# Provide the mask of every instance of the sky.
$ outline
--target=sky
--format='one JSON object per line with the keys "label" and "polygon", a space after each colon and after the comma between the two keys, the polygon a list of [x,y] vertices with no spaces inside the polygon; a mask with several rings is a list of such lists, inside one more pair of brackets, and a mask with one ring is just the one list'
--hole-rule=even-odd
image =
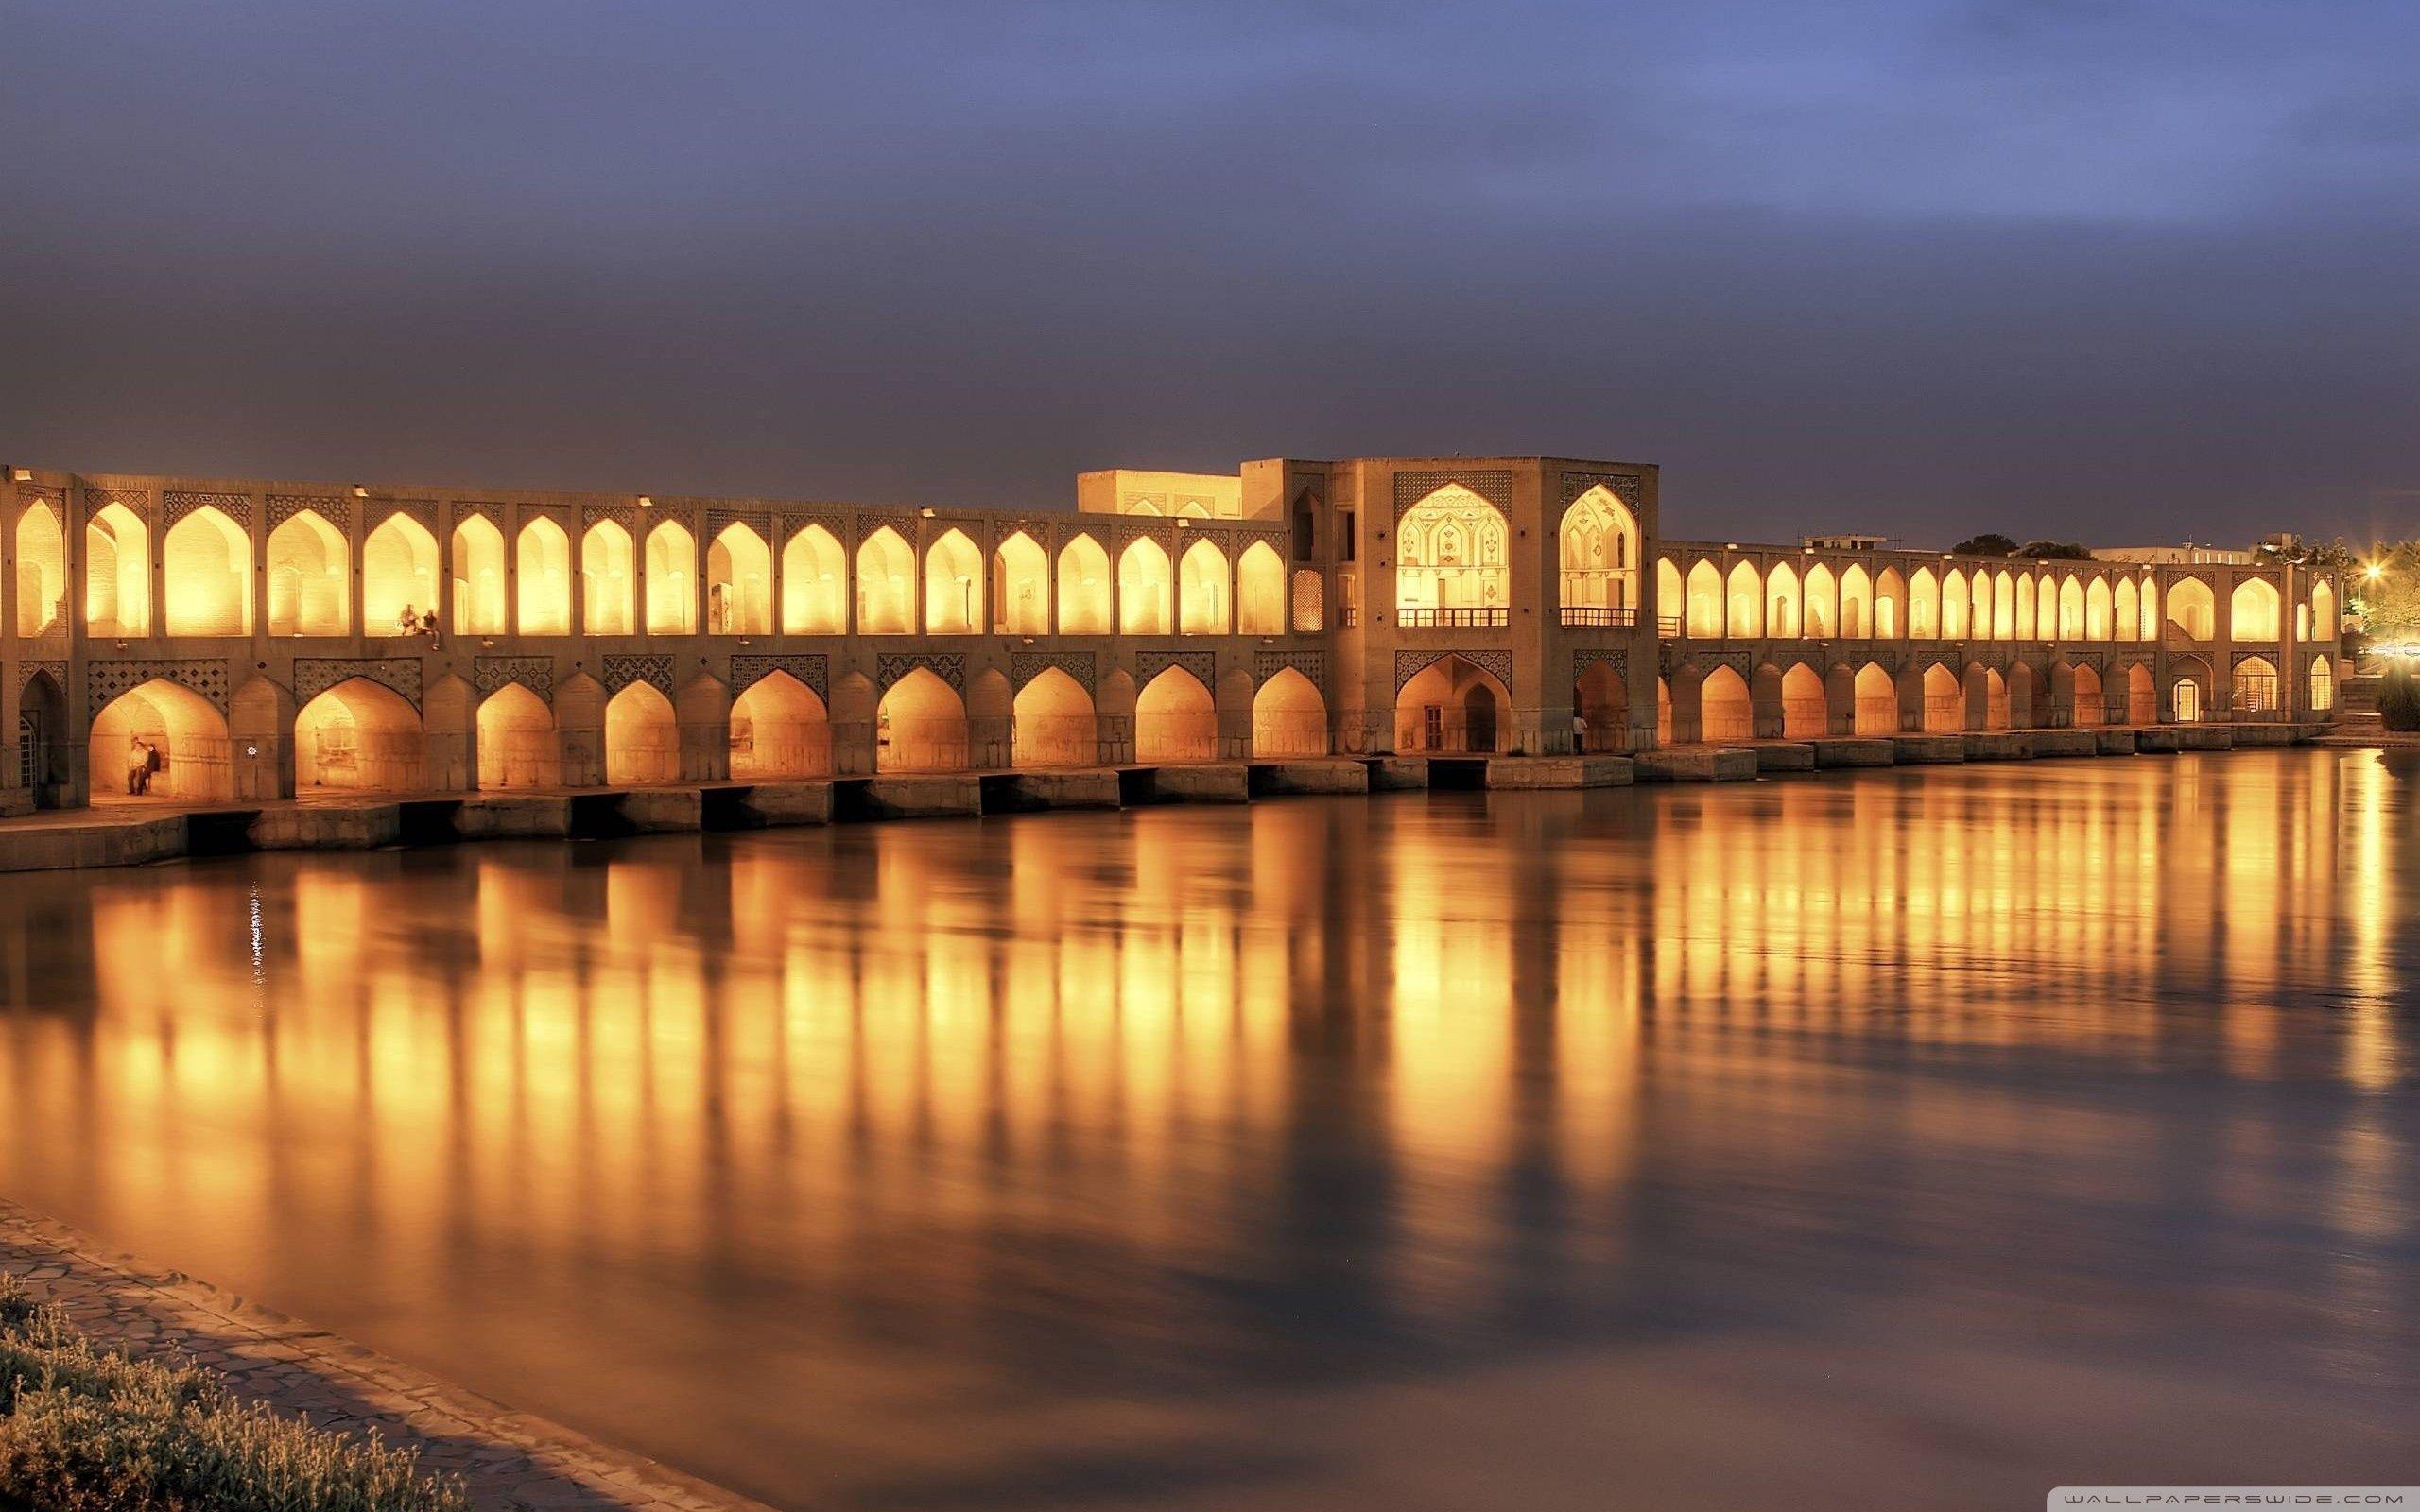
{"label": "sky", "polygon": [[1934,546],[1979,529],[2127,543],[2247,541],[2276,528],[2362,541],[2420,529],[2420,5],[2318,0],[1690,0],[1680,4],[739,2],[0,1],[0,461],[64,469],[1028,507],[1071,505],[1074,472],[1116,465],[1230,472],[1243,457],[1539,453],[1660,463],[1667,534],[1744,539],[1867,529]]}

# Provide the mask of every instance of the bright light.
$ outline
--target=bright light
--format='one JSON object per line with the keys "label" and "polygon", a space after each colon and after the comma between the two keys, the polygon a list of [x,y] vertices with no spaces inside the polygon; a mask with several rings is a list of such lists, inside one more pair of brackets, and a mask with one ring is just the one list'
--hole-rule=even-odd
{"label": "bright light", "polygon": [[2363,575],[2366,581],[2376,582],[2383,576],[2383,569],[2381,565],[2375,563],[2366,566]]}

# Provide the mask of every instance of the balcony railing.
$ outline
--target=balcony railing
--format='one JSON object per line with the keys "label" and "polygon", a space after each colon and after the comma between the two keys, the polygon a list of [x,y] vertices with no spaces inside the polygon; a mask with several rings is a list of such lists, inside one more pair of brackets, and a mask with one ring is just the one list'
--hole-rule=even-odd
{"label": "balcony railing", "polygon": [[1677,638],[1682,634],[1683,625],[1683,617],[1675,615],[1659,616],[1658,627],[1659,636],[1667,639]]}
{"label": "balcony railing", "polygon": [[1637,624],[1637,611],[1634,608],[1577,606],[1566,605],[1561,608],[1561,624],[1566,627],[1629,627]]}
{"label": "balcony railing", "polygon": [[1482,627],[1509,626],[1509,608],[1470,608],[1402,609],[1397,610],[1397,624],[1404,627]]}

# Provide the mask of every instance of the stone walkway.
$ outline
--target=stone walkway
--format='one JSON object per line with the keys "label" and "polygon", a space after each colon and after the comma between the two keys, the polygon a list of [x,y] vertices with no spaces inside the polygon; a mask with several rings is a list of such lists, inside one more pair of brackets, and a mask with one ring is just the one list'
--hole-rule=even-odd
{"label": "stone walkway", "polygon": [[476,1506],[497,1512],[769,1512],[762,1504],[442,1382],[313,1327],[179,1274],[109,1252],[86,1236],[0,1198],[0,1270],[20,1276],[44,1299],[58,1302],[94,1337],[138,1353],[173,1352],[224,1374],[236,1390],[330,1428],[361,1431],[376,1425],[389,1443],[419,1448],[424,1468],[461,1475]]}

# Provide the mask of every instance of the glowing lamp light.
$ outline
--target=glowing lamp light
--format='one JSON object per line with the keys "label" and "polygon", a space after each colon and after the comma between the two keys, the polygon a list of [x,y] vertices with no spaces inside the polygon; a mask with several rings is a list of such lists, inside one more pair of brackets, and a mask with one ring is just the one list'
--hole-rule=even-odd
{"label": "glowing lamp light", "polygon": [[2364,568],[2363,576],[2366,581],[2375,582],[2379,580],[2383,576],[2383,567],[2377,563],[2373,563]]}

